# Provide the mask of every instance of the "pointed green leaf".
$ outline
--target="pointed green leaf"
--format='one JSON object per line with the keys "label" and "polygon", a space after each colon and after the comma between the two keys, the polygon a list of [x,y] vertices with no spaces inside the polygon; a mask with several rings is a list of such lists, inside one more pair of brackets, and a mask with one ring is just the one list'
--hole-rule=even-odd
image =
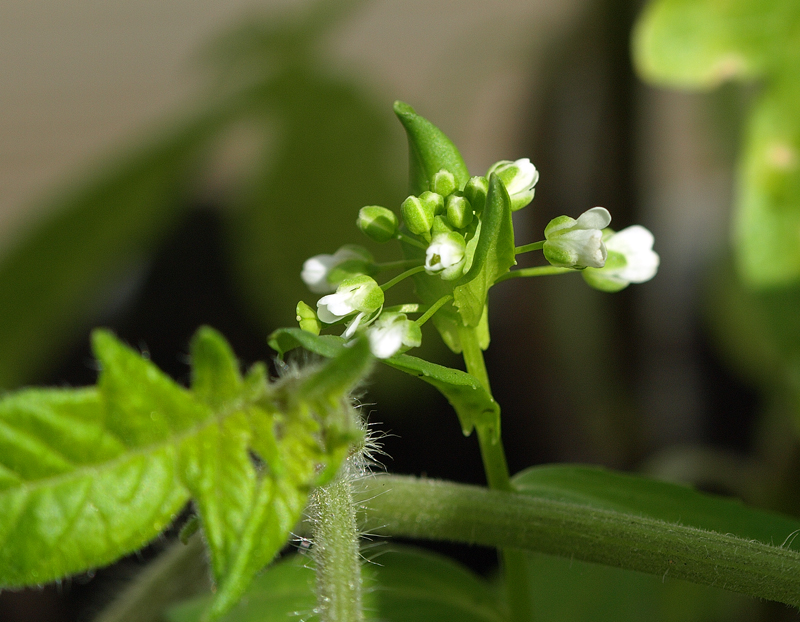
{"label": "pointed green leaf", "polygon": [[[399,354],[380,362],[416,377],[438,389],[448,400],[456,411],[464,434],[469,436],[475,425],[487,425],[494,435],[500,432],[500,407],[475,377],[463,371],[446,367],[404,354]],[[343,349],[344,340],[340,337],[328,336],[317,336],[296,328],[276,330],[270,337],[270,346],[282,352],[286,352],[294,348],[301,347],[320,355],[328,357],[334,356]]]}
{"label": "pointed green leaf", "polygon": [[417,196],[432,189],[431,185],[434,175],[441,169],[447,170],[454,175],[457,188],[462,189],[469,179],[469,172],[459,151],[448,137],[438,128],[426,119],[416,114],[413,108],[405,103],[398,101],[394,103],[394,111],[406,131],[409,147],[409,161],[410,193]]}
{"label": "pointed green leaf", "polygon": [[470,269],[460,280],[454,291],[454,303],[466,326],[477,327],[486,311],[488,291],[497,278],[508,272],[515,263],[514,238],[510,199],[504,185],[494,173],[489,179],[489,189],[484,210],[477,244]]}
{"label": "pointed green leaf", "polygon": [[[364,599],[365,619],[392,622],[417,622],[429,620],[440,622],[504,622],[506,615],[492,586],[463,567],[441,555],[408,547],[392,545],[390,550],[383,551],[376,563],[362,564],[362,576],[365,588]],[[283,560],[255,579],[242,604],[224,618],[224,622],[263,622],[282,621],[298,612],[309,613],[317,606],[313,590],[314,572],[311,560],[300,554]],[[201,597],[176,606],[169,610],[166,617],[169,622],[195,622],[199,620],[208,597]]]}

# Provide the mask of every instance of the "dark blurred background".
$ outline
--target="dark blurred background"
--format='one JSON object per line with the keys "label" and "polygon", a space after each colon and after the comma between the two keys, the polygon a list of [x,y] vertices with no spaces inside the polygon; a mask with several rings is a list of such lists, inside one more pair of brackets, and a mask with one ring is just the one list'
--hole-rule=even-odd
{"label": "dark blurred background", "polygon": [[[736,321],[718,317],[721,308],[741,303],[727,245],[737,148],[750,95],[731,86],[707,95],[661,90],[642,84],[631,67],[630,34],[641,3],[615,0],[421,2],[328,1],[203,3],[127,3],[105,7],[76,0],[66,23],[67,5],[14,0],[0,8],[0,36],[7,60],[0,151],[0,242],[0,384],[8,388],[34,384],[80,386],[96,381],[88,337],[92,326],[107,326],[181,382],[188,378],[187,343],[199,324],[209,324],[223,332],[245,364],[273,358],[265,337],[276,327],[292,325],[296,301],[315,302],[298,277],[303,259],[350,242],[364,244],[386,260],[400,250],[371,244],[353,226],[358,208],[369,203],[397,209],[405,194],[406,156],[404,136],[390,109],[394,99],[407,101],[454,139],[475,175],[499,159],[530,157],[542,173],[533,204],[515,215],[517,244],[537,241],[549,219],[602,205],[611,210],[617,230],[638,222],[653,230],[662,264],[655,280],[611,296],[589,289],[578,276],[509,281],[492,290],[488,370],[503,413],[503,432],[512,472],[543,462],[583,462],[683,481],[765,507],[796,513],[796,446],[791,395],[766,391],[737,365]],[[377,369],[362,398],[374,428],[384,434],[386,470],[483,484],[476,439],[464,438],[447,402],[427,386],[390,369]],[[39,589],[0,594],[0,620],[89,621],[166,542],[166,538],[114,567]],[[493,551],[441,547],[482,573],[490,572],[496,560]],[[460,365],[428,328],[420,354],[447,365]],[[779,619],[787,612],[769,608],[749,619]]]}

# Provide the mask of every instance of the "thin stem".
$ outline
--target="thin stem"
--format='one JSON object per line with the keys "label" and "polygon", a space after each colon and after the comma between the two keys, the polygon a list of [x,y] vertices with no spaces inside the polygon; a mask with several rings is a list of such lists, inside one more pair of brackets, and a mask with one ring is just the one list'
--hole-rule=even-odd
{"label": "thin stem", "polygon": [[424,325],[443,305],[454,297],[451,295],[446,295],[441,298],[428,308],[426,312],[422,316],[416,320],[416,324],[420,326]]}
{"label": "thin stem", "polygon": [[397,233],[397,239],[417,247],[421,249],[425,250],[427,249],[427,245],[414,238],[407,235],[401,232]]}
{"label": "thin stem", "polygon": [[420,259],[408,259],[406,260],[400,260],[375,264],[375,267],[379,273],[382,272],[400,268],[407,268],[421,265],[425,262]]}
{"label": "thin stem", "polygon": [[637,515],[516,493],[505,493],[474,486],[402,476],[378,476],[359,481],[355,500],[366,507],[365,529],[375,534],[449,541],[500,547],[512,542],[517,548],[644,572],[660,577],[681,579],[800,607],[800,552],[790,548]]}
{"label": "thin stem", "polygon": [[383,308],[383,312],[406,313],[416,313],[421,312],[425,309],[427,309],[427,306],[414,303],[405,303],[407,304],[395,305]]}
{"label": "thin stem", "polygon": [[[506,591],[512,622],[530,622],[533,618],[533,606],[530,594],[527,559],[523,552],[515,548],[500,548],[500,555],[505,581]],[[486,476],[489,487],[494,490],[509,492],[513,491],[505,454],[499,430],[495,439],[491,430],[483,426],[476,426],[480,450]],[[481,382],[486,391],[491,395],[491,390],[483,356],[475,328],[461,327],[459,333],[464,361],[468,372]]]}
{"label": "thin stem", "polygon": [[576,269],[552,266],[537,266],[539,267],[534,267],[516,270],[506,273],[498,278],[494,283],[497,283],[515,278],[541,276],[561,274],[576,272]]}
{"label": "thin stem", "polygon": [[542,249],[545,241],[537,242],[521,246],[515,248],[515,254],[521,254]]}
{"label": "thin stem", "polygon": [[423,265],[419,265],[404,272],[385,283],[380,287],[384,292],[395,285],[408,277],[418,273],[424,271],[425,267]]}

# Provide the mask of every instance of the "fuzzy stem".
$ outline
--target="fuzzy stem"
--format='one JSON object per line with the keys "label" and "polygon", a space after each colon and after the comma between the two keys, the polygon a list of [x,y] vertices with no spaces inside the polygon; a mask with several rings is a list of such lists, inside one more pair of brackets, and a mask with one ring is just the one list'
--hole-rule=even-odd
{"label": "fuzzy stem", "polygon": [[800,552],[792,549],[632,514],[522,494],[495,491],[475,486],[403,476],[377,476],[359,481],[356,498],[366,509],[365,529],[376,535],[443,540],[488,546],[506,546],[510,543],[519,548],[694,582],[800,607]]}
{"label": "fuzzy stem", "polygon": [[314,545],[312,551],[316,564],[318,612],[321,622],[359,622],[363,620],[361,589],[361,578],[358,530],[349,474],[353,467],[348,462],[332,482],[315,490],[313,495],[312,508],[314,523],[312,534]]}

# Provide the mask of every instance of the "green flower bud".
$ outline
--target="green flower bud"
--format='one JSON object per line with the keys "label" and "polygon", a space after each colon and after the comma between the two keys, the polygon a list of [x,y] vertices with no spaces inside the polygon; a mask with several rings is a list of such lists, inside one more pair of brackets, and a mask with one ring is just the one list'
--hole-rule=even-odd
{"label": "green flower bud", "polygon": [[448,196],[446,203],[446,212],[448,222],[456,229],[461,229],[470,224],[473,219],[473,209],[471,203],[460,193],[456,192]]}
{"label": "green flower bud", "polygon": [[379,206],[365,206],[360,209],[357,221],[357,226],[362,232],[373,240],[380,243],[386,242],[396,237],[398,230],[398,220],[396,215],[389,209]]}
{"label": "green flower bud", "polygon": [[444,197],[446,197],[458,188],[453,174],[445,169],[441,169],[434,175],[432,183],[432,191]]}
{"label": "green flower bud", "polygon": [[446,217],[441,215],[435,216],[433,225],[431,230],[431,234],[434,235],[441,233],[452,232],[453,228],[450,224]]}
{"label": "green flower bud", "polygon": [[484,207],[486,198],[488,193],[489,183],[487,177],[477,176],[472,176],[464,188],[464,196],[468,199],[472,206],[475,213],[481,213]]}
{"label": "green flower bud", "polygon": [[301,329],[315,335],[319,335],[321,326],[316,314],[312,307],[302,301],[298,301],[296,308],[296,319],[298,322]]}
{"label": "green flower bud", "polygon": [[435,213],[435,203],[430,201],[424,201],[420,197],[410,196],[405,199],[401,205],[401,211],[404,223],[410,232],[419,235],[425,235],[429,233],[433,224]]}
{"label": "green flower bud", "polygon": [[544,232],[546,240],[543,246],[543,253],[545,257],[552,265],[580,269],[588,267],[600,268],[604,266],[607,256],[607,249],[604,243],[602,230],[610,223],[611,217],[608,211],[601,207],[595,207],[585,212],[576,220],[566,216],[561,216],[554,219],[547,225]]}
{"label": "green flower bud", "polygon": [[435,192],[427,191],[419,196],[420,200],[426,203],[432,203],[434,206],[434,215],[437,215],[445,213],[445,205],[443,196]]}

